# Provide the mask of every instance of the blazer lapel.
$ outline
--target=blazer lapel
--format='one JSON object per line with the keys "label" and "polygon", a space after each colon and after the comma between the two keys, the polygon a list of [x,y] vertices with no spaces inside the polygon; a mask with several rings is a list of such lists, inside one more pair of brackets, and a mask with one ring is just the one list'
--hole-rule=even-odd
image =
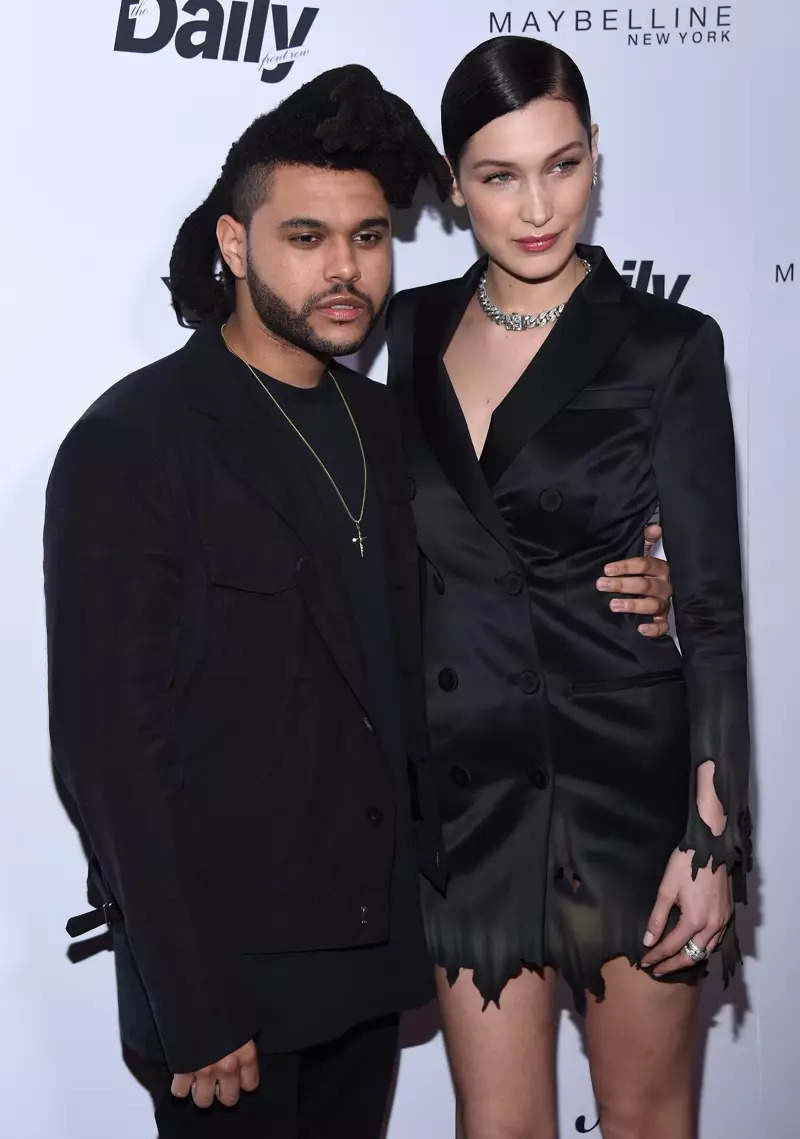
{"label": "blazer lapel", "polygon": [[298,471],[297,453],[282,426],[250,391],[234,360],[222,345],[217,324],[201,327],[184,349],[186,354],[185,393],[203,428],[206,445],[220,463],[267,502],[295,532],[310,556],[299,561],[300,584],[315,624],[344,677],[364,709],[371,708],[365,670],[340,565],[340,557],[325,520],[324,510],[313,488],[301,479],[283,476]]}
{"label": "blazer lapel", "polygon": [[375,398],[385,398],[385,392],[367,393],[364,386],[373,382],[360,377],[353,377],[349,369],[334,364],[331,370],[336,377],[358,427],[364,448],[368,468],[369,490],[377,500],[379,508],[377,512],[381,524],[389,577],[396,585],[416,585],[417,548],[411,532],[403,532],[395,507],[404,504],[408,512],[408,522],[413,529],[410,487],[404,460],[399,423],[395,427],[397,435],[394,443],[390,436],[392,428],[376,412]]}
{"label": "blazer lapel", "polygon": [[[373,525],[379,526],[383,547],[387,579],[391,587],[391,614],[398,660],[405,671],[421,677],[420,566],[411,499],[411,485],[404,460],[400,423],[391,423],[391,404],[383,391],[369,392],[370,381],[352,376],[347,368],[337,371],[335,365],[332,370],[340,384],[358,426],[367,459],[369,478],[369,493],[378,509],[372,511]],[[417,708],[417,715],[411,714],[406,719],[407,745],[416,749],[414,754],[425,754],[425,744],[419,735],[425,716]],[[365,536],[367,552],[373,538],[368,532]]]}
{"label": "blazer lapel", "polygon": [[346,399],[358,427],[368,464],[369,476],[381,501],[409,501],[409,490],[402,464],[402,453],[398,457],[395,465],[387,457],[387,442],[382,425],[374,415],[371,398],[364,398],[363,383],[373,384],[373,381],[360,377],[353,377],[351,370],[334,362],[330,370],[336,378]]}
{"label": "blazer lapel", "polygon": [[635,315],[634,307],[625,304],[625,285],[601,248],[580,246],[578,251],[592,266],[592,272],[573,294],[558,322],[526,370],[494,413],[479,464],[489,485],[494,486],[528,441],[581,391],[607,363],[631,328]]}
{"label": "blazer lapel", "polygon": [[460,322],[486,263],[485,258],[473,266],[460,281],[443,283],[425,308],[424,299],[419,302],[416,314],[413,377],[415,405],[420,424],[429,447],[447,477],[476,518],[495,539],[513,554],[509,536],[477,458],[459,402],[443,364],[443,356]]}

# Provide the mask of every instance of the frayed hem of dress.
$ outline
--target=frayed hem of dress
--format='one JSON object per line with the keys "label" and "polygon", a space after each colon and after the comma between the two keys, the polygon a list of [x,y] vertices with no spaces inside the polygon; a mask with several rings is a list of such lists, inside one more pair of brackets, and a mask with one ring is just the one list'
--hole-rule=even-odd
{"label": "frayed hem of dress", "polygon": [[[585,1017],[587,1008],[587,993],[599,1002],[605,999],[606,985],[602,975],[603,966],[614,960],[626,959],[632,967],[642,971],[641,963],[635,954],[623,952],[604,957],[597,968],[591,970],[590,975],[580,978],[570,976],[568,971],[551,962],[540,964],[520,959],[518,969],[508,974],[499,986],[488,987],[478,979],[478,970],[471,965],[449,966],[437,961],[437,965],[444,970],[449,986],[453,987],[462,971],[472,971],[474,983],[483,999],[483,1012],[493,1003],[499,1010],[501,996],[507,984],[525,970],[532,971],[543,977],[545,969],[551,968],[570,988],[576,1013]],[[706,964],[689,966],[685,969],[658,977],[649,974],[656,983],[679,983],[694,986],[709,976],[709,966],[717,955],[721,960],[723,985],[726,990],[742,961],[738,938],[734,928],[730,928],[717,951]]]}

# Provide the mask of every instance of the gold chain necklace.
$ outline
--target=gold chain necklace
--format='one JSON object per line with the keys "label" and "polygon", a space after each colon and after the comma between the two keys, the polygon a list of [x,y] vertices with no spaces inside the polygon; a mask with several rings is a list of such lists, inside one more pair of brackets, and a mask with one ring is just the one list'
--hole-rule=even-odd
{"label": "gold chain necklace", "polygon": [[225,334],[226,324],[221,327],[222,338],[228,351],[244,364],[255,378],[293,430],[300,438],[319,465],[331,484],[346,514],[356,528],[357,536],[351,541],[358,544],[361,557],[364,558],[364,543],[366,539],[361,528],[363,522],[367,492],[368,473],[366,459],[362,439],[355,420],[348,403],[335,377],[330,371],[327,372],[334,384],[344,405],[358,441],[363,465],[363,491],[359,516],[355,517],[348,506],[334,479],[323,461],[252,366],[230,346]]}

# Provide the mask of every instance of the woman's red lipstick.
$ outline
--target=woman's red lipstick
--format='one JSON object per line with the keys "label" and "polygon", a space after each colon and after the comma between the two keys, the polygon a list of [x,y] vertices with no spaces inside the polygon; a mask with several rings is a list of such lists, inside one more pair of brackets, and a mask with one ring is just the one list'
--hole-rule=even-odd
{"label": "woman's red lipstick", "polygon": [[517,238],[515,243],[526,252],[535,253],[543,252],[549,250],[554,245],[558,238],[559,234],[544,234],[546,235],[534,236],[518,239]]}

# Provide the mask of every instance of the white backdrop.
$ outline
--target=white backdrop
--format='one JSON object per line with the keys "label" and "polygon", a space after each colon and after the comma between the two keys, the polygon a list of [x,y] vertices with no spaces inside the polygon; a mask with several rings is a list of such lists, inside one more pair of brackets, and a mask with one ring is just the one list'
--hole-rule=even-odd
{"label": "white backdrop", "polygon": [[[746,972],[724,996],[713,984],[706,994],[701,1135],[706,1139],[788,1139],[797,1135],[794,1052],[800,1008],[792,978],[800,928],[794,867],[800,784],[795,758],[793,704],[796,697],[794,570],[800,550],[791,491],[800,473],[795,440],[800,408],[797,326],[800,273],[796,51],[800,30],[797,0],[735,0],[729,4],[635,1],[624,7],[480,0],[316,0],[314,8],[256,0],[194,2],[94,0],[30,0],[4,8],[4,169],[0,190],[7,262],[1,281],[5,347],[0,424],[0,629],[0,748],[4,775],[0,797],[0,1064],[5,1092],[3,1133],[18,1139],[135,1139],[152,1135],[148,1101],[121,1063],[116,1028],[112,960],[107,952],[76,965],[67,960],[63,921],[83,906],[83,855],[52,787],[47,736],[40,538],[44,485],[58,442],[86,406],[115,379],[183,343],[163,282],[177,226],[211,187],[231,142],[253,118],[317,72],[347,62],[363,62],[414,105],[438,140],[438,101],[445,79],[466,50],[498,30],[541,35],[569,49],[585,72],[601,134],[600,208],[591,234],[642,287],[671,289],[685,275],[684,302],[714,314],[726,333],[741,464],[756,713],[758,864],[745,934]],[[451,1134],[452,1099],[441,1042],[430,1015],[408,1024],[390,1139],[442,1139]],[[475,254],[469,234],[422,207],[396,241],[398,288],[462,273]],[[565,1011],[559,1040],[562,1135],[586,1132],[596,1122],[588,1072],[575,1022]],[[384,377],[384,353],[369,360],[374,378]]]}

